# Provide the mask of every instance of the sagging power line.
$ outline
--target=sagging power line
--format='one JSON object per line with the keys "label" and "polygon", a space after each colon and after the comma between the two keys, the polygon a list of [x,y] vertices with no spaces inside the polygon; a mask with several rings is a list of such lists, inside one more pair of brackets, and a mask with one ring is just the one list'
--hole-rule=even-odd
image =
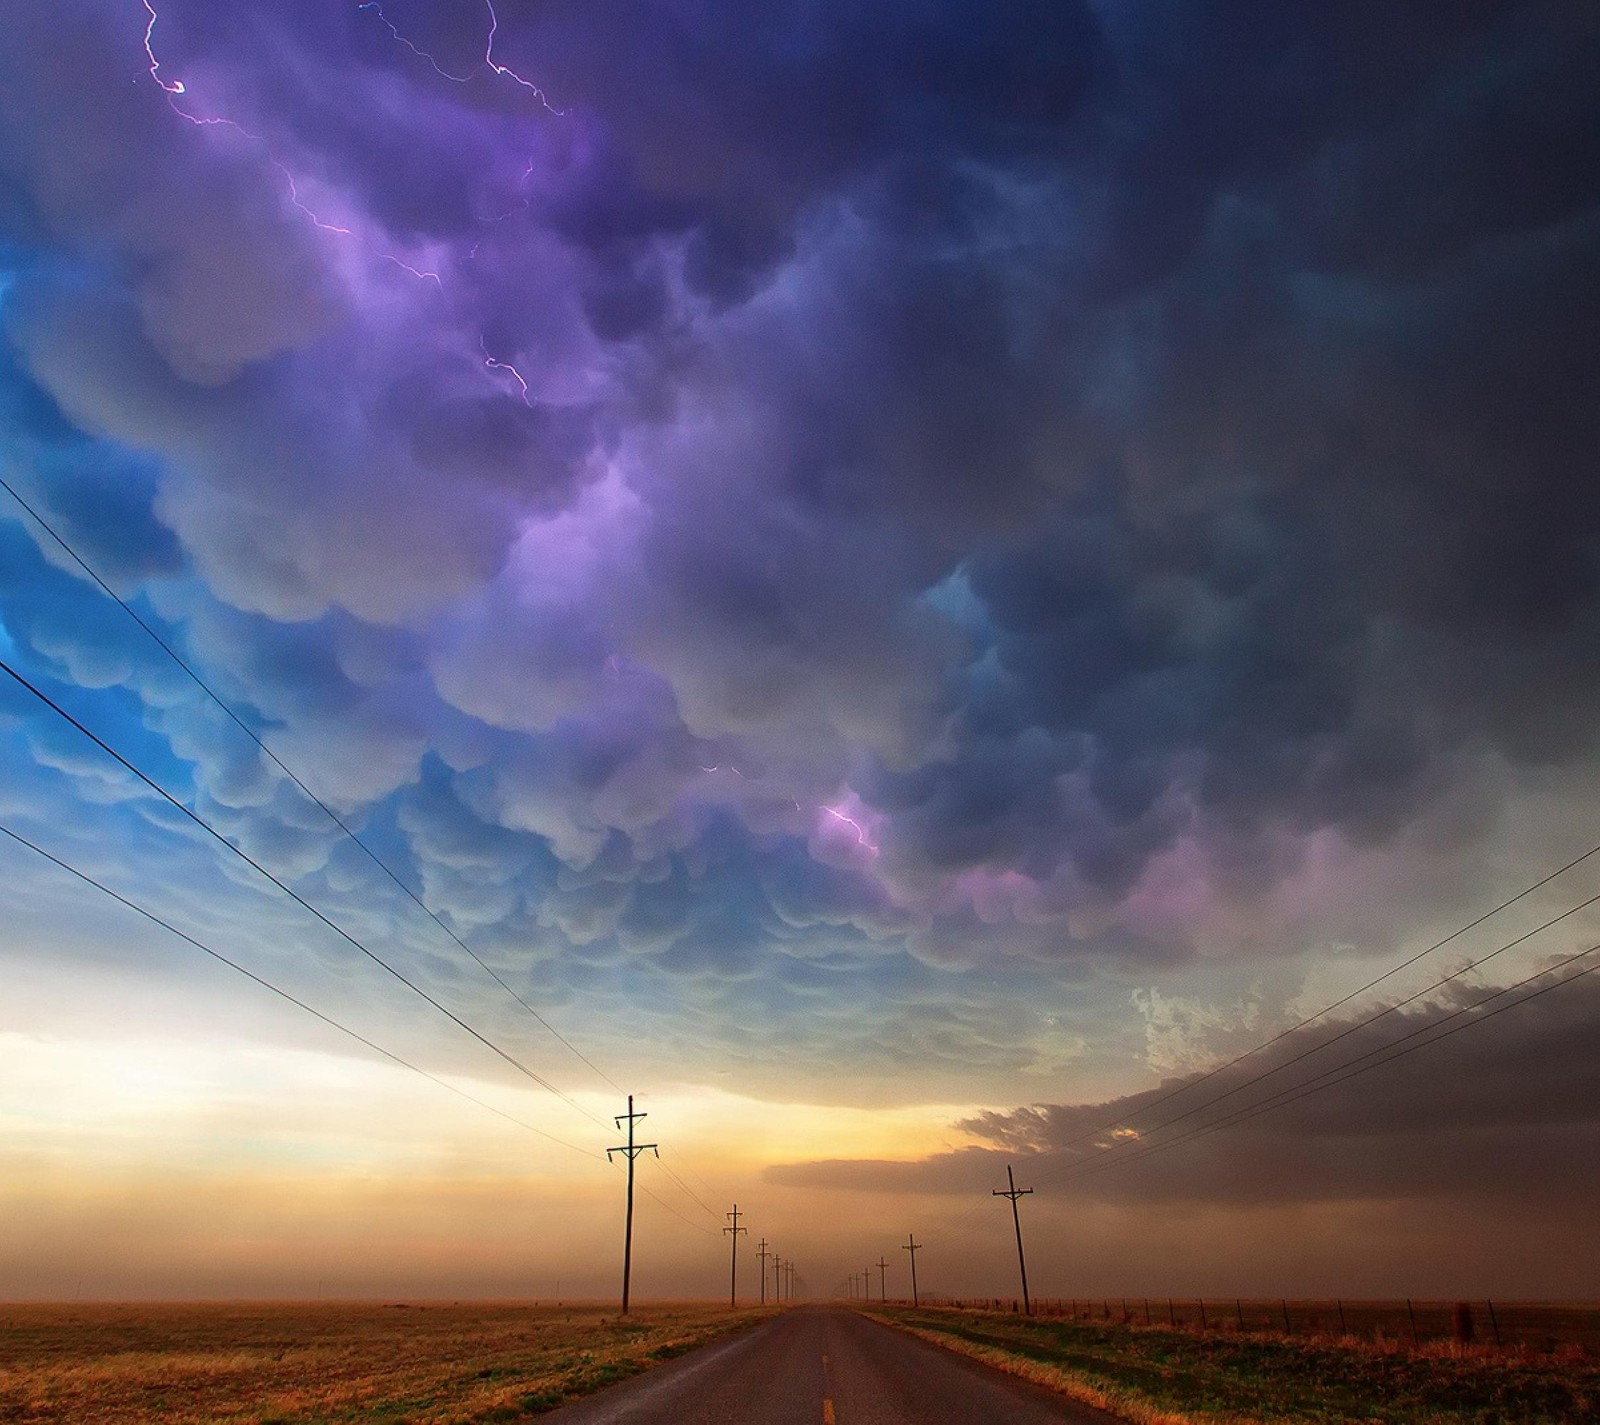
{"label": "sagging power line", "polygon": [[186,818],[373,963],[517,1071],[591,1121],[601,1123],[597,1117],[453,1011],[344,928],[217,829],[147,773],[93,732],[90,728],[6,661],[0,658],[0,673],[4,673]]}
{"label": "sagging power line", "polygon": [[221,712],[274,764],[295,787],[399,889],[537,1023],[616,1091],[622,1091],[619,1085],[554,1026],[467,943],[348,824],[237,714],[231,706],[158,631],[126,600],[120,596],[67,539],[2,476],[0,486],[110,600],[114,601]]}
{"label": "sagging power line", "polygon": [[157,913],[121,894],[86,872],[50,852],[4,824],[0,824],[0,833],[108,897],[283,1000],[402,1067],[415,1073],[467,1101],[525,1130],[588,1158],[599,1160],[599,1155],[542,1130],[440,1078],[312,1005],[171,923]]}

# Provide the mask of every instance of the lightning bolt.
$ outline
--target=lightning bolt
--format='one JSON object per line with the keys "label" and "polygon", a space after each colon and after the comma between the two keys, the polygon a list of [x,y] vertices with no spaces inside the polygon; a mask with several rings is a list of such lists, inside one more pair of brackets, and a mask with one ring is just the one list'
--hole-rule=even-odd
{"label": "lightning bolt", "polygon": [[520,395],[523,403],[531,408],[533,404],[530,398],[530,389],[527,381],[513,364],[495,359],[487,352],[486,342],[480,337],[480,347],[483,353],[485,367],[497,371],[508,372],[520,389]]}
{"label": "lightning bolt", "polygon": [[866,829],[858,821],[836,808],[824,805],[821,810],[836,821],[850,827],[855,833],[858,845],[876,857],[881,848],[869,839]]}
{"label": "lightning bolt", "polygon": [[168,94],[180,96],[186,93],[186,86],[180,81],[166,81],[160,75],[160,62],[153,52],[153,33],[159,17],[157,12],[148,0],[142,0],[148,19],[144,36],[144,48],[149,64],[149,73],[154,82]]}
{"label": "lightning bolt", "polygon": [[531,93],[546,111],[562,117],[565,112],[552,106],[541,87],[494,58],[494,48],[499,26],[498,17],[491,0],[484,0],[489,16],[489,26],[483,58],[478,68],[465,75],[459,75],[443,67],[435,56],[419,47],[398,29],[385,13],[380,0],[365,0],[356,8],[372,11],[391,33],[392,37],[414,55],[428,63],[439,76],[458,84],[466,84],[479,72],[486,71],[510,80]]}
{"label": "lightning bolt", "polygon": [[417,268],[394,254],[368,243],[348,227],[327,221],[302,199],[294,172],[274,154],[264,138],[229,117],[195,114],[176,101],[189,94],[185,82],[163,78],[160,72],[162,64],[154,49],[154,32],[160,15],[150,0],[140,0],[148,17],[144,32],[143,45],[151,78],[166,96],[169,107],[181,118],[195,127],[223,126],[233,129],[260,147],[284,181],[290,204],[301,213],[320,231],[353,240],[373,254],[419,280],[432,282],[442,288],[442,280],[437,272]]}

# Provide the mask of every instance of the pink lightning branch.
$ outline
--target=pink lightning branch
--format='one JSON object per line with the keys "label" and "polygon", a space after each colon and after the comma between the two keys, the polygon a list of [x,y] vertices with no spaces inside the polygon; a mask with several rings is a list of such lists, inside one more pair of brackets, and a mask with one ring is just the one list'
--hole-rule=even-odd
{"label": "pink lightning branch", "polygon": [[321,232],[355,241],[376,257],[396,267],[412,278],[443,286],[438,271],[418,267],[392,252],[367,242],[352,227],[330,220],[304,200],[301,181],[290,167],[277,156],[263,137],[230,117],[197,113],[179,101],[189,99],[189,86],[181,80],[168,78],[162,74],[163,62],[155,51],[155,31],[161,15],[150,0],[140,0],[147,17],[143,38],[143,46],[150,78],[164,92],[169,107],[184,121],[198,128],[221,127],[231,129],[262,149],[271,165],[283,179],[289,203]]}

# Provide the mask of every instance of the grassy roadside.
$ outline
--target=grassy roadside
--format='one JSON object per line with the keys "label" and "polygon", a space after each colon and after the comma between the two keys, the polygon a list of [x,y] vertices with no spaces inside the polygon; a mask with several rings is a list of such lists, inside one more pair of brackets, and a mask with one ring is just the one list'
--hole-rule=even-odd
{"label": "grassy roadside", "polygon": [[613,1306],[540,1307],[484,1303],[0,1306],[0,1421],[5,1425],[326,1425],[511,1425],[769,1318],[772,1312],[729,1310],[701,1304],[647,1305],[620,1321]]}
{"label": "grassy roadside", "polygon": [[1591,1425],[1600,1418],[1600,1368],[1590,1359],[1506,1355],[1445,1344],[1415,1350],[1346,1341],[1199,1333],[931,1308],[917,1310],[890,1306],[867,1314],[1143,1425],[1346,1425],[1350,1421],[1384,1425]]}

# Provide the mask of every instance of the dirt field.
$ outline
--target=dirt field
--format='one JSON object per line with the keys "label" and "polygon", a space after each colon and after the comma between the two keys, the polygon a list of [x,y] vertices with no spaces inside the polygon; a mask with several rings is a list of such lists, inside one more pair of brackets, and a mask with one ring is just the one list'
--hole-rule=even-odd
{"label": "dirt field", "polygon": [[384,1425],[459,1425],[520,1420],[759,1320],[762,1314],[698,1304],[642,1305],[623,1323],[613,1306],[535,1307],[512,1304],[298,1304],[0,1305],[0,1422],[69,1422],[73,1425],[288,1425],[292,1422],[380,1422]]}

